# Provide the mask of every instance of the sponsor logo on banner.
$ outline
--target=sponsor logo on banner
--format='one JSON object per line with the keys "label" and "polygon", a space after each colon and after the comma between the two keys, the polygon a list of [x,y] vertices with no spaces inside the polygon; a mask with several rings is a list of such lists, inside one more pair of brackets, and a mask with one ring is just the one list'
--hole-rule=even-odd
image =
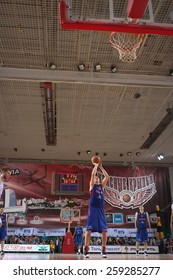
{"label": "sponsor logo on banner", "polygon": [[[106,248],[106,252],[109,253],[113,254],[114,253],[131,253],[131,254],[136,253],[136,246],[119,246],[107,245]],[[101,253],[102,247],[103,246],[95,245],[90,245],[89,248],[89,252],[92,253]],[[159,249],[158,246],[148,246],[147,251],[149,253],[154,253],[158,254],[159,253]],[[144,246],[140,246],[139,253],[144,253]]]}
{"label": "sponsor logo on banner", "polygon": [[31,234],[31,230],[29,229],[23,229],[23,234],[26,235],[30,235]]}
{"label": "sponsor logo on banner", "polygon": [[[106,245],[106,249],[107,253],[121,253],[121,246],[112,246],[108,245],[107,247]],[[102,247],[103,246],[92,245],[90,246],[89,247],[89,252],[92,253],[101,253]]]}
{"label": "sponsor logo on banner", "polygon": [[126,235],[124,230],[118,230],[117,233],[119,237],[124,237]]}
{"label": "sponsor logo on banner", "polygon": [[129,223],[134,223],[135,221],[135,215],[127,215],[126,218],[126,222]]}
{"label": "sponsor logo on banner", "polygon": [[30,245],[20,244],[5,244],[4,247],[4,251],[7,252],[50,252],[50,245],[36,245],[28,244]]}
{"label": "sponsor logo on banner", "polygon": [[[136,246],[121,246],[121,252],[124,253],[136,253]],[[147,252],[150,253],[157,253],[157,254],[159,253],[159,249],[158,246],[148,246],[147,248]],[[144,246],[140,246],[139,251],[139,253],[144,253],[145,249]]]}
{"label": "sponsor logo on banner", "polygon": [[113,220],[114,224],[123,224],[123,214],[121,213],[116,213],[114,214],[113,215]]}
{"label": "sponsor logo on banner", "polygon": [[[154,195],[157,192],[153,174],[143,176],[135,177],[125,177],[109,176],[108,184],[107,185],[105,189],[104,196],[105,201],[113,207],[124,209],[122,208],[128,209],[132,208],[133,209],[138,208],[140,207],[142,201],[142,204],[146,204]],[[103,174],[99,173],[99,177],[103,178]]]}

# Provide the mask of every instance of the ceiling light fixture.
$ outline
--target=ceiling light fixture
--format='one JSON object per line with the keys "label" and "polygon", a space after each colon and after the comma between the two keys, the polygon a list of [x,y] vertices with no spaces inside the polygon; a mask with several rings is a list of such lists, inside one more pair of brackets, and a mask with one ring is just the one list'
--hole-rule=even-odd
{"label": "ceiling light fixture", "polygon": [[134,96],[135,100],[136,99],[140,98],[141,94],[139,93],[135,93]]}
{"label": "ceiling light fixture", "polygon": [[100,71],[102,68],[100,64],[98,64],[94,65],[95,72],[96,71]]}
{"label": "ceiling light fixture", "polygon": [[50,63],[49,66],[49,67],[51,70],[55,70],[56,69],[56,65],[54,63]]}
{"label": "ceiling light fixture", "polygon": [[111,67],[111,71],[112,73],[116,73],[117,71],[117,69],[115,65],[112,65]]}
{"label": "ceiling light fixture", "polygon": [[85,69],[85,65],[82,63],[83,64],[79,64],[77,67],[79,71],[84,71]]}
{"label": "ceiling light fixture", "polygon": [[131,154],[131,152],[128,152],[127,155],[130,156]]}
{"label": "ceiling light fixture", "polygon": [[159,154],[161,155],[158,155],[157,159],[158,157],[158,160],[163,160],[164,158],[163,154]]}
{"label": "ceiling light fixture", "polygon": [[87,154],[91,154],[91,151],[89,150],[86,151]]}

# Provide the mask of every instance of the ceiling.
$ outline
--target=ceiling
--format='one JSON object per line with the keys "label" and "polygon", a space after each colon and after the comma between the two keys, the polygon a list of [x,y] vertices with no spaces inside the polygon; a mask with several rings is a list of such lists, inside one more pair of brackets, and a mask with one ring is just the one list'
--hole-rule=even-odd
{"label": "ceiling", "polygon": [[[0,0],[0,162],[41,162],[52,163],[89,162],[92,155],[98,152],[105,164],[130,165],[173,165],[173,124],[172,120],[148,149],[141,149],[143,144],[167,114],[167,109],[173,108],[173,76],[170,75],[170,71],[173,67],[173,36],[146,34],[140,47],[137,51],[137,58],[133,63],[123,62],[119,59],[118,51],[113,49],[109,42],[110,32],[90,30],[65,30],[61,28],[58,5],[59,1],[51,0]],[[109,20],[109,0],[82,1],[72,0],[71,12],[74,18],[93,18],[97,20]],[[52,83],[56,141],[56,145],[47,145],[44,112],[44,85],[47,81]],[[153,0],[152,5],[155,23],[162,25],[167,24],[173,26],[173,0]],[[126,18],[127,1],[113,0],[114,14],[115,18]],[[78,71],[77,67],[82,62],[85,66],[85,71]],[[96,63],[101,63],[101,71],[95,72]],[[161,153],[165,156],[162,161],[158,161],[157,156]],[[117,71],[112,74],[111,69],[112,64],[116,66]],[[148,19],[148,10],[145,11],[144,19]],[[51,64],[55,65],[56,69],[52,71]],[[92,154],[86,154],[89,149]]]}

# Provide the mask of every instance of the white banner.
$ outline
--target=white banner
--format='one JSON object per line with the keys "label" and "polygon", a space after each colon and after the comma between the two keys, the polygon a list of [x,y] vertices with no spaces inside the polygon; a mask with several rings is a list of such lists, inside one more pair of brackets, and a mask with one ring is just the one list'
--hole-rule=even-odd
{"label": "white banner", "polygon": [[[121,253],[121,246],[117,246],[109,245],[107,246],[106,247],[106,252],[109,253]],[[101,253],[102,247],[103,246],[91,245],[89,247],[89,252],[92,253]]]}
{"label": "white banner", "polygon": [[[106,248],[106,252],[109,253],[136,253],[136,246],[121,246],[111,245],[107,245]],[[89,252],[92,253],[101,253],[102,247],[98,245],[90,245],[89,248]],[[150,254],[159,253],[159,249],[158,246],[148,246],[147,251]],[[139,253],[144,253],[144,246],[140,246]]]}
{"label": "white banner", "polygon": [[[134,245],[130,246],[121,246],[121,252],[124,253],[136,253],[136,246],[132,246]],[[157,253],[157,254],[159,253],[159,249],[158,246],[148,246],[147,249],[147,253],[150,254],[150,253],[152,254]],[[144,246],[140,246],[139,250],[139,254],[142,253],[140,254],[144,253]]]}
{"label": "white banner", "polygon": [[28,236],[32,235],[41,236],[65,236],[66,232],[66,229],[64,228],[46,229],[44,228],[9,228],[8,231],[7,235],[9,236],[14,235],[21,235]]}
{"label": "white banner", "polygon": [[[32,235],[43,236],[65,236],[66,232],[66,228],[55,228],[51,229],[41,228],[9,228],[8,231],[8,236],[13,235],[21,235],[28,236]],[[134,228],[128,228],[123,229],[119,228],[108,228],[107,236],[114,237],[136,237],[136,232]],[[151,229],[148,233],[149,237],[155,237],[156,235],[156,229]],[[91,236],[96,237],[101,237],[101,234],[97,232],[93,232],[92,234],[91,232]],[[86,228],[84,228],[84,235],[86,231]]]}
{"label": "white banner", "polygon": [[[108,234],[106,235],[113,237],[117,237],[115,236],[122,237],[136,237],[136,232],[135,228],[108,228]],[[148,236],[151,237],[155,237],[156,235],[156,229],[152,229],[148,231]]]}
{"label": "white banner", "polygon": [[38,252],[36,253],[40,252],[43,253],[48,252],[49,254],[50,250],[50,245],[45,245],[39,244],[41,245],[24,244],[5,244],[4,247],[4,252],[17,252],[15,253],[24,252]]}
{"label": "white banner", "polygon": [[[134,237],[135,239],[136,235],[136,231],[135,228],[108,228],[107,236],[114,237]],[[148,234],[149,238],[151,237],[155,237],[156,235],[156,231],[158,230],[154,229],[152,229],[148,231]],[[97,232],[92,232],[91,235],[93,237],[101,237],[101,234]],[[86,228],[84,228],[84,235],[86,231]]]}

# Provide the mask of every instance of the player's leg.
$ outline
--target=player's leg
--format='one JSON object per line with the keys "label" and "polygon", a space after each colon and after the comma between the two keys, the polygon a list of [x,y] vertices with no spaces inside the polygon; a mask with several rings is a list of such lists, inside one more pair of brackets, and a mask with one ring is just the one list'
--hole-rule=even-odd
{"label": "player's leg", "polygon": [[144,243],[144,252],[145,256],[148,256],[147,249],[147,247],[148,245],[146,240]]}
{"label": "player's leg", "polygon": [[82,236],[80,235],[78,236],[77,237],[77,243],[76,241],[77,246],[77,250],[76,254],[80,254],[81,253],[82,241]]}
{"label": "player's leg", "polygon": [[102,256],[103,258],[107,258],[106,249],[107,236],[107,232],[102,232]]}
{"label": "player's leg", "polygon": [[105,214],[105,212],[103,208],[99,209],[99,216],[98,231],[101,232],[102,232],[102,251],[101,253],[103,258],[107,258],[106,250],[107,236],[107,224]]}
{"label": "player's leg", "polygon": [[81,247],[82,247],[80,243],[78,246],[78,254],[81,254]]}
{"label": "player's leg", "polygon": [[88,255],[89,247],[90,240],[91,234],[91,230],[87,230],[86,232],[85,239],[84,254],[84,257],[87,258],[89,258],[89,253]]}
{"label": "player's leg", "polygon": [[5,254],[4,253],[4,240],[2,240],[0,241],[1,243],[1,255]]}
{"label": "player's leg", "polygon": [[136,241],[136,254],[138,257],[139,253],[139,248],[140,242]]}
{"label": "player's leg", "polygon": [[88,252],[89,250],[90,239],[91,235],[91,231],[98,231],[98,214],[99,216],[98,208],[92,207],[89,208],[89,212],[86,228],[85,242],[84,251],[84,257],[88,258],[89,256]]}

